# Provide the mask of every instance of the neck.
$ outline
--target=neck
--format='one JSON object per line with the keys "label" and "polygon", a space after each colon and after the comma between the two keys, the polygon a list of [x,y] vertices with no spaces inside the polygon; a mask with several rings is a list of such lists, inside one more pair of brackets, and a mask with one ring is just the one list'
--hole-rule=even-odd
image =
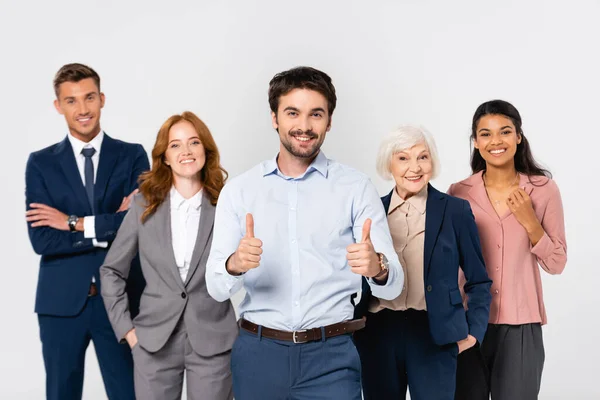
{"label": "neck", "polygon": [[506,166],[500,167],[495,167],[488,164],[484,173],[485,178],[485,182],[487,186],[499,187],[506,187],[515,183],[516,179],[518,182],[517,173],[513,162],[511,164]]}
{"label": "neck", "polygon": [[198,193],[202,188],[202,184],[197,176],[192,178],[185,178],[174,175],[173,177],[174,181],[174,186],[179,193],[186,199],[189,199]]}
{"label": "neck", "polygon": [[299,176],[305,173],[310,164],[311,164],[318,154],[313,157],[309,158],[305,158],[297,157],[291,154],[281,145],[279,155],[277,158],[277,164],[281,172],[287,176],[294,178]]}
{"label": "neck", "polygon": [[69,129],[71,135],[77,139],[83,142],[88,143],[98,136],[101,131],[100,125],[98,125],[94,130],[93,132],[88,135],[81,135],[77,132],[71,129]]}
{"label": "neck", "polygon": [[399,187],[401,186],[396,185],[395,189],[400,198],[401,198],[406,201],[407,200],[416,194],[408,191],[406,189]]}

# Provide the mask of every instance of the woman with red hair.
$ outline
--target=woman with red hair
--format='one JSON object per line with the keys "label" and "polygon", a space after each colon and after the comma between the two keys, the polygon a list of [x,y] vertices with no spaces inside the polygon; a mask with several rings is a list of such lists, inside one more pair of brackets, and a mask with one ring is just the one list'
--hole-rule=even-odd
{"label": "woman with red hair", "polygon": [[[228,173],[220,165],[219,152],[210,131],[198,117],[189,111],[169,118],[160,128],[152,153],[152,169],[141,176],[140,193],[136,196],[101,269],[102,294],[111,323],[118,339],[127,341],[131,347],[135,366],[135,389],[137,398],[147,400],[175,400],[181,398],[185,370],[188,399],[233,399],[230,366],[230,352],[238,331],[231,302],[217,302],[208,295],[205,280],[205,269],[212,239],[215,205]],[[141,300],[139,315],[131,320],[125,288],[131,261],[138,252],[146,284]]]}

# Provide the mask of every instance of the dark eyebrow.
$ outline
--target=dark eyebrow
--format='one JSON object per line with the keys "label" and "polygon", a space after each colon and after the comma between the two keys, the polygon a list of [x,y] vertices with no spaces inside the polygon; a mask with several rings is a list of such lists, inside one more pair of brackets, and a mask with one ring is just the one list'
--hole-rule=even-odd
{"label": "dark eyebrow", "polygon": [[179,139],[174,139],[168,142],[170,143],[167,144],[171,144],[173,142],[178,141],[182,141]]}
{"label": "dark eyebrow", "polygon": [[486,128],[482,128],[477,132],[488,131],[489,133],[490,130]]}
{"label": "dark eyebrow", "polygon": [[514,129],[510,126],[505,126],[501,128],[501,130],[508,129]]}
{"label": "dark eyebrow", "polygon": [[283,111],[294,111],[299,112],[299,109],[295,107],[291,106],[286,107]]}
{"label": "dark eyebrow", "polygon": [[311,113],[319,112],[321,112],[325,113],[325,110],[323,108],[319,107],[313,109],[312,108]]}

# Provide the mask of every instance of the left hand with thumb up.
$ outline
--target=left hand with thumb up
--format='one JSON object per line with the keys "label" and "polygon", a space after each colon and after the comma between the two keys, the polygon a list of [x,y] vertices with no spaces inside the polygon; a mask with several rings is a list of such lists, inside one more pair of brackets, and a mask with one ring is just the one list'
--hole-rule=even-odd
{"label": "left hand with thumb up", "polygon": [[347,247],[347,259],[352,271],[357,274],[367,277],[374,277],[381,274],[382,270],[378,254],[376,253],[370,238],[371,223],[372,223],[371,219],[366,219],[363,226],[362,233],[362,238],[361,242],[352,244]]}

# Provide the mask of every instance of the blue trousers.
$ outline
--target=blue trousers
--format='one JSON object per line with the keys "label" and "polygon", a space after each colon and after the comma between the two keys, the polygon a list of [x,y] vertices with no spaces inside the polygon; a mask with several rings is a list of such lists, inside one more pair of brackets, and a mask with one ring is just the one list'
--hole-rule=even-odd
{"label": "blue trousers", "polygon": [[410,310],[404,311],[393,311],[385,309],[375,314],[368,313],[366,328],[353,334],[361,359],[364,400],[405,400],[408,386],[412,400],[454,400],[458,347],[455,343],[439,346],[434,343],[430,335],[427,313],[423,311]]}
{"label": "blue trousers", "polygon": [[43,355],[46,373],[46,399],[51,400],[81,400],[84,376],[85,354],[90,341],[93,341],[105,387],[106,393],[109,400],[135,400],[133,380],[133,363],[130,349],[127,344],[119,344],[109,321],[101,296],[89,297],[83,309],[78,315],[71,317],[61,317],[46,315],[38,315]]}
{"label": "blue trousers", "polygon": [[361,400],[360,363],[358,353],[350,335],[343,335],[316,342],[297,344],[290,342],[269,339],[242,330],[233,346],[231,363],[233,378],[234,396],[236,400]]}

